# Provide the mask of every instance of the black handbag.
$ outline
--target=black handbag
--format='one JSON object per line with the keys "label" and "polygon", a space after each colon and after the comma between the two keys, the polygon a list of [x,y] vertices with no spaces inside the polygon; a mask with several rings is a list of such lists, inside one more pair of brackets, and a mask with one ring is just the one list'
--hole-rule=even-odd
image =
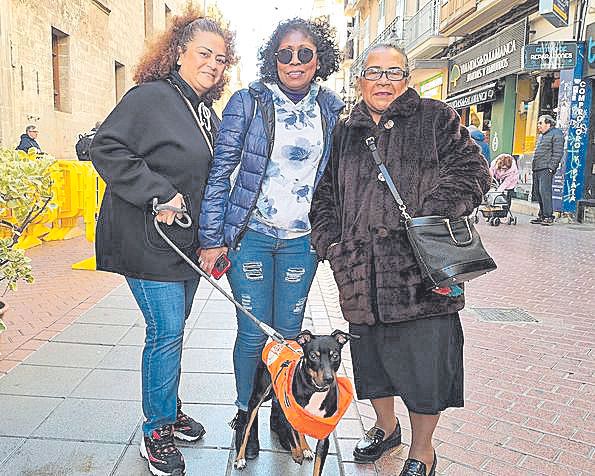
{"label": "black handbag", "polygon": [[365,142],[372,153],[373,158],[392,194],[396,201],[404,222],[406,232],[420,270],[424,286],[428,290],[465,282],[487,273],[497,268],[496,264],[484,248],[480,238],[471,220],[467,216],[453,219],[441,216],[431,216],[411,217],[408,213],[405,205],[386,167],[382,162],[377,150],[375,138],[370,136]]}

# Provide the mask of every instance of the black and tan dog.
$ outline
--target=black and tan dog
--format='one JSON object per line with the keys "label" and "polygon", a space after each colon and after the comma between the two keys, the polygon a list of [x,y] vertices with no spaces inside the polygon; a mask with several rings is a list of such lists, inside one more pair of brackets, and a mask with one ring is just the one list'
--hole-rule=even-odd
{"label": "black and tan dog", "polygon": [[235,459],[234,468],[241,469],[246,467],[245,451],[252,425],[262,403],[271,398],[274,389],[283,411],[280,417],[280,438],[287,440],[294,461],[301,465],[304,459],[310,460],[314,458],[314,454],[306,441],[305,434],[310,435],[318,440],[315,452],[314,476],[320,476],[328,453],[329,445],[328,437],[353,400],[353,389],[348,379],[344,377],[337,377],[336,373],[340,366],[342,346],[354,336],[335,329],[331,335],[314,335],[309,331],[303,331],[292,341],[288,341],[288,345],[271,342],[266,346],[256,372],[253,391],[248,406],[248,423]]}

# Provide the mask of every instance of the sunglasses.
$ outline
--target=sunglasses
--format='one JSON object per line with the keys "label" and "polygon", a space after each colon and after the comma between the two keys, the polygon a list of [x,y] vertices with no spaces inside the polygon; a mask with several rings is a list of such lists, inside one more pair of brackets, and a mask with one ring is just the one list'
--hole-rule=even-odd
{"label": "sunglasses", "polygon": [[362,76],[365,80],[372,81],[376,81],[381,79],[384,74],[386,77],[389,81],[400,81],[407,77],[409,73],[408,70],[404,70],[398,67],[392,67],[387,69],[383,69],[378,67],[368,67],[362,71]]}
{"label": "sunglasses", "polygon": [[[301,64],[307,64],[312,61],[315,53],[312,49],[306,47],[302,47],[297,50],[297,58]],[[277,57],[277,61],[282,64],[289,64],[293,59],[294,51],[289,48],[285,48],[276,52],[275,55]]]}

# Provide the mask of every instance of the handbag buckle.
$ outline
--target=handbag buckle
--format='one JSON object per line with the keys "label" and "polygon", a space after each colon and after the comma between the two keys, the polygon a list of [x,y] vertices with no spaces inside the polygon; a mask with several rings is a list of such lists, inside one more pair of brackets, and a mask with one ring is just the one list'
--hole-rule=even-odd
{"label": "handbag buckle", "polygon": [[466,224],[469,235],[469,239],[466,241],[460,242],[455,238],[450,222],[450,218],[444,218],[444,222],[448,229],[450,235],[452,239],[456,246],[466,246],[472,243],[473,237],[470,226],[469,222],[468,217],[464,217],[465,224]]}

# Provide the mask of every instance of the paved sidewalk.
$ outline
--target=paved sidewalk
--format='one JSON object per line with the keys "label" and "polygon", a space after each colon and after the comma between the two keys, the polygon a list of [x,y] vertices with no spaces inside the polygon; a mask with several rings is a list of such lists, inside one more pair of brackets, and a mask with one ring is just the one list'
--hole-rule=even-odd
{"label": "paved sidewalk", "polygon": [[[595,474],[595,374],[595,305],[595,277],[592,271],[595,254],[595,228],[573,225],[547,227],[528,225],[528,217],[519,216],[519,226],[479,227],[482,238],[500,268],[467,286],[468,304],[462,316],[465,333],[466,408],[445,411],[435,435],[439,475],[562,475],[583,476]],[[144,325],[127,289],[123,285],[107,296],[0,380],[2,425],[0,431],[0,474],[21,475],[134,475],[148,474],[137,452],[140,419],[139,363]],[[188,411],[206,424],[208,434],[200,444],[183,446],[190,475],[241,474],[231,469],[231,431],[225,424],[234,415],[231,358],[235,324],[232,307],[205,283],[201,283],[186,335],[181,394]],[[353,464],[351,452],[363,429],[373,425],[373,412],[368,402],[358,402],[350,410],[336,432],[324,475],[398,475],[411,438],[405,408],[399,401],[396,410],[402,422],[405,446],[371,465]],[[308,301],[306,325],[321,333],[345,327],[337,301],[337,291],[329,269],[324,264],[319,270]],[[271,441],[265,407],[261,421],[262,454],[242,474],[249,475],[311,474],[312,463],[299,467]],[[539,321],[529,323],[486,322],[480,319],[481,308],[519,308]],[[351,364],[347,347],[342,358],[347,372],[351,376]]]}

